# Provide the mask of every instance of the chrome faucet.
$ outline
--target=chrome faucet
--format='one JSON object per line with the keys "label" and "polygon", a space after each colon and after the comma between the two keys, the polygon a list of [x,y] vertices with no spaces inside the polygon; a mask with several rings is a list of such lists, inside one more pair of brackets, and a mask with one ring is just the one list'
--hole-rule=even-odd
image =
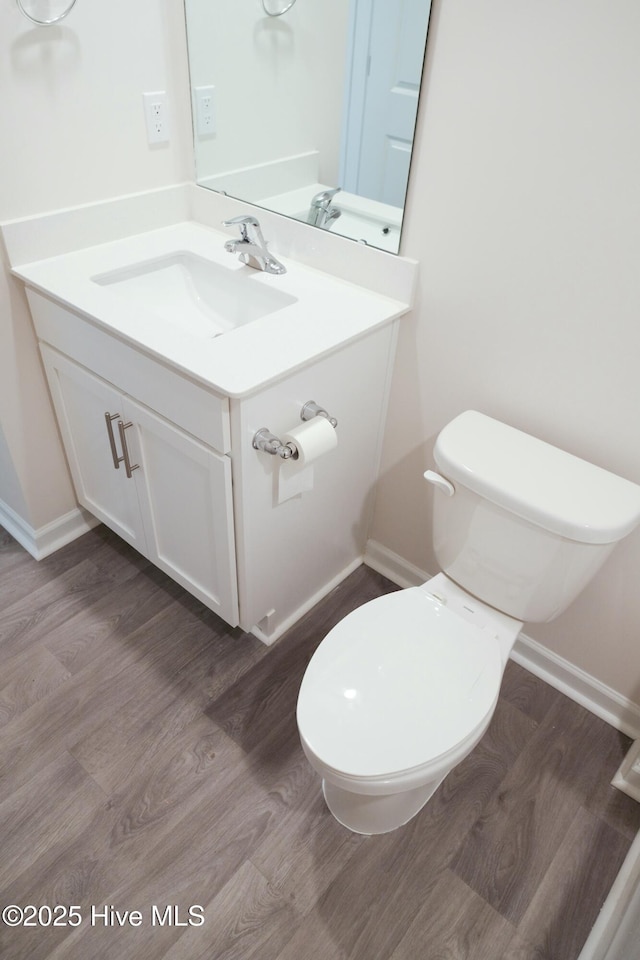
{"label": "chrome faucet", "polygon": [[267,244],[263,237],[259,222],[253,215],[242,216],[242,215],[223,221],[223,226],[239,225],[240,231],[240,238],[226,241],[225,250],[232,253],[238,253],[241,262],[260,270],[273,274],[285,274],[286,268],[267,250]]}
{"label": "chrome faucet", "polygon": [[318,192],[312,199],[309,211],[307,217],[307,223],[320,227],[327,228],[335,220],[341,216],[342,212],[337,206],[333,206],[331,202],[337,193],[342,189],[338,187]]}

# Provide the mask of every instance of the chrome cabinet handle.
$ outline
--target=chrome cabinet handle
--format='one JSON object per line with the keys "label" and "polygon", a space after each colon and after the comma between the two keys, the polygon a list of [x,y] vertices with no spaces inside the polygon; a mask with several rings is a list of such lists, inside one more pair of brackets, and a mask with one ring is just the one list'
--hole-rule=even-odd
{"label": "chrome cabinet handle", "polygon": [[118,457],[115,439],[113,431],[112,422],[120,417],[119,413],[111,415],[108,411],[104,414],[113,463],[115,469],[119,469],[119,465],[124,459],[124,457]]}
{"label": "chrome cabinet handle", "polygon": [[134,424],[131,422],[124,423],[120,419],[118,422],[118,427],[123,453],[123,457],[125,468],[127,478],[132,478],[132,474],[133,470],[139,469],[139,464],[131,464],[126,440],[125,431]]}

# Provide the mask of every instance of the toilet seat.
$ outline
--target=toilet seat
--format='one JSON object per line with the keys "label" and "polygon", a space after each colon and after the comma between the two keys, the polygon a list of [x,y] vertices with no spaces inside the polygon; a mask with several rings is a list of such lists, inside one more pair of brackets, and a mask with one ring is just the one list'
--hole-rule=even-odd
{"label": "toilet seat", "polygon": [[298,726],[304,748],[312,752],[328,773],[334,772],[341,778],[370,781],[385,780],[413,771],[455,750],[460,744],[470,741],[477,730],[482,731],[494,709],[501,684],[503,667],[498,638],[491,628],[466,621],[422,587],[398,591],[370,601],[348,615],[325,637],[310,661],[300,689],[297,711]]}

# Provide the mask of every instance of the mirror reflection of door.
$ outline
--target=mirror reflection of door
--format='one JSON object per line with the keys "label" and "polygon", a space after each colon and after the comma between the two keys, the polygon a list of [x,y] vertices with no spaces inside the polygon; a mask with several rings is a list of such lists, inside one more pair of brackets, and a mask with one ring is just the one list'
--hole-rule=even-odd
{"label": "mirror reflection of door", "polygon": [[427,0],[351,0],[348,49],[347,84],[343,122],[340,180],[344,190],[402,208],[406,192],[431,2]]}

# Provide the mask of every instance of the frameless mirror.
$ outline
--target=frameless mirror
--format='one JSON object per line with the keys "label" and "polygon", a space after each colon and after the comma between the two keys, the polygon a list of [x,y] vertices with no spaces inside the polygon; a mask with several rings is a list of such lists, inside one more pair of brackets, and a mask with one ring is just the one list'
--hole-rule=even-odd
{"label": "frameless mirror", "polygon": [[431,0],[185,0],[197,181],[201,185],[388,251],[398,253],[425,49]]}

